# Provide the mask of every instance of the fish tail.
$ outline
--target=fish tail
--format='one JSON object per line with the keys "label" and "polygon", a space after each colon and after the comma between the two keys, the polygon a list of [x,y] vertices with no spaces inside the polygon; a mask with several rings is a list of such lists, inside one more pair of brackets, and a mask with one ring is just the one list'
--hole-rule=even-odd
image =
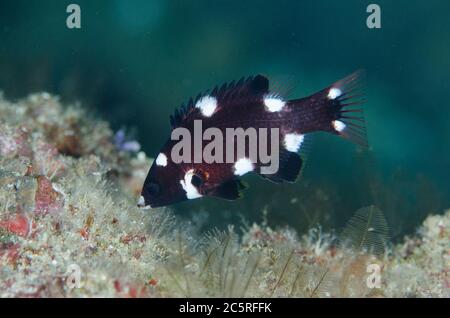
{"label": "fish tail", "polygon": [[300,114],[301,121],[299,125],[308,127],[308,121],[310,131],[315,131],[319,130],[329,132],[350,140],[364,147],[368,146],[364,115],[362,106],[365,101],[364,95],[362,91],[364,71],[359,70],[336,82],[324,89],[304,99],[298,100],[298,105],[301,109]]}

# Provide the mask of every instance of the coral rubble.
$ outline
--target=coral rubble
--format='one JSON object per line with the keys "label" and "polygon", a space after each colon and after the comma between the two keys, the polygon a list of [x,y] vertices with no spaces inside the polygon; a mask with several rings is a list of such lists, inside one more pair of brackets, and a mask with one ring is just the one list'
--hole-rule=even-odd
{"label": "coral rubble", "polygon": [[200,236],[184,224],[177,222],[168,209],[142,210],[136,207],[137,197],[151,161],[144,153],[130,153],[130,149],[138,151],[140,146],[135,142],[125,143],[123,133],[116,137],[106,123],[90,117],[78,106],[63,107],[56,97],[42,92],[14,103],[0,97],[0,297],[160,297],[229,296],[240,297],[450,297],[450,210],[443,215],[428,217],[416,236],[405,238],[403,243],[391,247],[382,255],[375,256],[344,246],[334,245],[334,237],[316,228],[299,238],[294,231],[287,229],[273,230],[266,226],[252,225],[240,236],[230,227],[227,231],[210,233]]}

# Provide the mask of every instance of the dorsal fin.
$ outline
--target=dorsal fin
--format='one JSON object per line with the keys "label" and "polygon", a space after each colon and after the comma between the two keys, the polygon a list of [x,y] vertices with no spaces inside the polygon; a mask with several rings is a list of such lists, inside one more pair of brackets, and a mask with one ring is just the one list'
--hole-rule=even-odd
{"label": "dorsal fin", "polygon": [[206,95],[212,96],[216,98],[218,103],[221,107],[232,105],[234,101],[241,100],[245,98],[258,98],[268,93],[269,87],[269,81],[265,76],[259,75],[254,76],[244,77],[239,80],[230,82],[206,91],[189,100],[187,104],[182,104],[179,108],[175,110],[174,114],[170,116],[170,123],[173,129],[180,126],[184,121],[193,119],[198,112],[195,105],[199,99]]}

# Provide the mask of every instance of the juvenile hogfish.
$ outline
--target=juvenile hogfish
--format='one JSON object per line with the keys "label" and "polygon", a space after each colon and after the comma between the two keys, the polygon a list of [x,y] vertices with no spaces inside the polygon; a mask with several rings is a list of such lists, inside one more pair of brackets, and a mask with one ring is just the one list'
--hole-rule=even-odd
{"label": "juvenile hogfish", "polygon": [[[227,128],[257,129],[266,128],[269,132],[267,140],[273,136],[273,128],[278,129],[278,148],[270,151],[278,155],[278,170],[268,174],[261,171],[264,165],[260,159],[249,159],[249,145],[245,147],[246,152],[244,156],[233,155],[231,161],[215,162],[198,161],[194,158],[199,149],[182,155],[188,158],[187,162],[179,162],[173,159],[173,150],[177,147],[178,140],[169,139],[163,146],[152,165],[144,184],[139,205],[150,207],[164,206],[185,200],[198,198],[204,196],[211,196],[231,200],[238,199],[246,186],[239,178],[249,172],[254,172],[275,183],[294,182],[297,178],[304,162],[300,154],[305,140],[305,135],[313,132],[324,131],[347,138],[361,145],[366,145],[364,122],[361,106],[360,81],[361,72],[358,71],[307,97],[296,99],[285,100],[279,92],[269,90],[269,79],[261,75],[253,76],[223,85],[199,95],[177,110],[170,120],[172,128],[172,138],[175,129],[183,128],[194,135],[200,122],[201,134],[213,127],[224,135]],[[218,145],[222,145],[223,157],[227,156],[227,143],[235,143],[235,139],[219,141]],[[207,140],[202,140],[200,152],[209,146]]]}

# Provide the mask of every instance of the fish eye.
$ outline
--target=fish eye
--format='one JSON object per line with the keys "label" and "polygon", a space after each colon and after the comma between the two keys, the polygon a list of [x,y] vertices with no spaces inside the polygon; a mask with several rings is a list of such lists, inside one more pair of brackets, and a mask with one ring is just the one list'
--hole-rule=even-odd
{"label": "fish eye", "polygon": [[146,185],[146,190],[149,195],[154,196],[158,195],[160,191],[160,186],[158,184],[154,182],[151,182]]}
{"label": "fish eye", "polygon": [[203,184],[203,180],[202,177],[196,174],[195,173],[192,177],[191,182],[191,184],[195,186],[196,187],[198,187],[202,185]]}

